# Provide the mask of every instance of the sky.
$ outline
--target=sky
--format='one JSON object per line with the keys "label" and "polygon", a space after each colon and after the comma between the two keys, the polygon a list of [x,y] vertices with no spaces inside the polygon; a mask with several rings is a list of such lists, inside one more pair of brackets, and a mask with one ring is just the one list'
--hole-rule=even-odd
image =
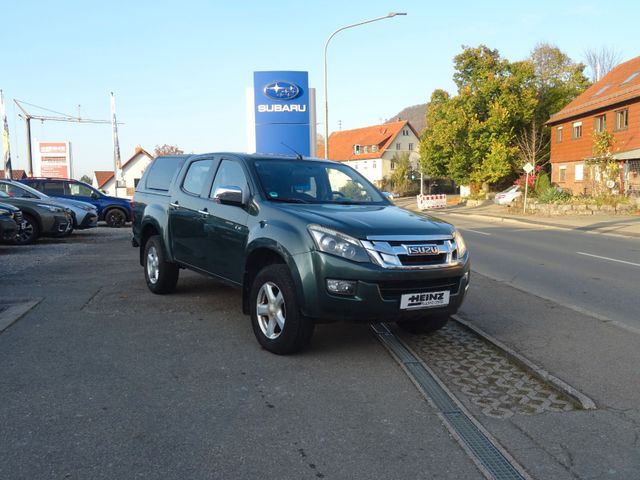
{"label": "sky", "polygon": [[[254,71],[273,70],[309,71],[309,85],[317,90],[318,132],[324,132],[323,52],[326,40],[335,29],[396,11],[408,14],[341,31],[331,41],[328,48],[329,131],[358,128],[381,123],[408,106],[427,102],[433,90],[441,88],[455,94],[453,59],[466,46],[488,45],[510,61],[525,60],[540,41],[556,45],[574,60],[584,62],[585,49],[613,48],[624,61],[640,55],[640,35],[637,28],[640,6],[637,1],[618,0],[613,8],[603,1],[538,2],[460,1],[455,2],[358,0],[296,1],[289,0],[255,1],[80,1],[0,0],[0,87],[5,93],[13,167],[27,170],[25,125],[12,99],[75,116],[79,105],[82,118],[110,119],[110,91],[115,93],[121,155],[124,161],[133,155],[138,144],[152,153],[156,145],[176,145],[186,152],[247,151],[245,90],[252,85]],[[32,121],[32,140],[72,142],[74,177],[114,168],[111,125]],[[26,106],[31,115],[56,115],[38,108]]]}

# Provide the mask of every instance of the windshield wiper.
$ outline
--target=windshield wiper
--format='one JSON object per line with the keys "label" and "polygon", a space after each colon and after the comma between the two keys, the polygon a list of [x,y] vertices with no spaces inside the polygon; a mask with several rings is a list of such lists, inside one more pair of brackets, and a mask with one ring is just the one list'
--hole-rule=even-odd
{"label": "windshield wiper", "polygon": [[270,196],[269,200],[278,202],[289,203],[306,203],[304,204],[311,203],[309,201],[299,198],[275,197],[277,198],[271,197]]}

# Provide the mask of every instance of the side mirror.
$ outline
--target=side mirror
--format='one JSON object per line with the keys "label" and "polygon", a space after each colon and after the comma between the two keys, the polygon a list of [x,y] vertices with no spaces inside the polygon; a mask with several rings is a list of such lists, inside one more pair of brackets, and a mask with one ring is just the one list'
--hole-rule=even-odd
{"label": "side mirror", "polygon": [[97,199],[99,198],[98,194],[94,191],[92,191],[91,195],[90,195],[92,199],[96,200]]}
{"label": "side mirror", "polygon": [[243,206],[247,203],[245,198],[245,194],[241,188],[236,186],[221,186],[216,189],[213,196],[214,200],[215,200],[222,204],[232,205],[239,206]]}

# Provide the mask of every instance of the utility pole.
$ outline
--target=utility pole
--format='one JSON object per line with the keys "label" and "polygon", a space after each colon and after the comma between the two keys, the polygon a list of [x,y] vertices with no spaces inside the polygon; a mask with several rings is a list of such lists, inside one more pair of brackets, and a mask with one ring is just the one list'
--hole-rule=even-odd
{"label": "utility pole", "polygon": [[25,120],[27,143],[27,156],[29,168],[29,176],[33,176],[33,162],[32,147],[31,124],[31,120],[34,119],[42,121],[55,121],[81,123],[108,124],[112,122],[108,120],[81,119],[80,114],[80,105],[78,105],[78,116],[76,117],[57,112],[52,112],[61,115],[59,116],[47,116],[31,115],[23,106],[23,104],[33,107],[48,110],[48,109],[14,99],[14,102],[22,112],[21,118]]}

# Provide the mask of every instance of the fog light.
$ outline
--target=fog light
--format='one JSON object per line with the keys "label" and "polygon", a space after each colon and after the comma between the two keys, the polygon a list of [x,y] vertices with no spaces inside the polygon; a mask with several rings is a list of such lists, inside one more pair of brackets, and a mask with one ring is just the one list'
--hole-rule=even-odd
{"label": "fog light", "polygon": [[327,289],[330,293],[344,295],[355,295],[356,287],[356,281],[344,280],[331,279],[327,279]]}
{"label": "fog light", "polygon": [[465,285],[465,292],[468,290],[469,286],[470,277],[470,273],[468,272],[467,271],[464,275]]}

